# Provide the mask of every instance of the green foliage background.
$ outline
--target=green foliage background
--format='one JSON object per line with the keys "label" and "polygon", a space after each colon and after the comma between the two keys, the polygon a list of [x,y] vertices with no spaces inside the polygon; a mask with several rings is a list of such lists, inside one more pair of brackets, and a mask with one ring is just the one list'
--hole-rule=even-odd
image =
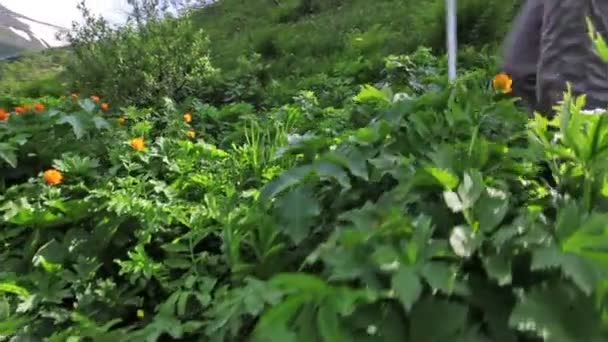
{"label": "green foliage background", "polygon": [[[125,30],[111,28],[93,17],[70,35],[75,47],[2,65],[0,106],[10,114],[0,124],[0,341],[323,341],[599,342],[608,340],[608,157],[608,126],[606,115],[583,110],[584,99],[566,95],[554,118],[523,114],[512,99],[491,89],[491,79],[497,71],[495,53],[518,2],[459,1],[461,43],[459,80],[449,84],[443,55],[443,1],[225,0],[181,18],[162,18],[155,1],[142,2],[145,15],[133,18],[135,26]],[[52,168],[63,173],[61,184],[45,184],[43,172]],[[45,109],[17,114],[14,106],[44,104]],[[601,56],[608,61],[606,42],[592,34]],[[129,141],[142,137],[146,147],[135,151]],[[99,94],[110,110],[88,97]]]}

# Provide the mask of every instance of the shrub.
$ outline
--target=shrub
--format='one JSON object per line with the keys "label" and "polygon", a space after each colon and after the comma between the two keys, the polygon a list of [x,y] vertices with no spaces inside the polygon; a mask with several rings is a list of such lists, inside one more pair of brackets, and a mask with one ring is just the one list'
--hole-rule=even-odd
{"label": "shrub", "polygon": [[85,19],[84,25],[74,25],[72,31],[66,34],[68,41],[72,44],[75,56],[68,65],[68,73],[72,86],[76,89],[82,89],[102,95],[115,103],[127,103],[137,105],[159,104],[164,96],[178,100],[194,94],[199,95],[206,85],[217,73],[210,63],[208,55],[209,42],[203,31],[194,27],[188,15],[176,18],[158,9],[156,3],[143,1],[128,19],[126,26],[118,28],[111,25],[103,18],[92,15],[82,2],[79,7]]}

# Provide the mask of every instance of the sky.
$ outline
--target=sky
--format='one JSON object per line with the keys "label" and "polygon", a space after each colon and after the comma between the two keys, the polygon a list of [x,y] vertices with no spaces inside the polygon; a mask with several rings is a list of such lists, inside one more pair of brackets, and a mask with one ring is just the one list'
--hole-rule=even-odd
{"label": "sky", "polygon": [[[76,7],[80,0],[0,0],[1,4],[13,11],[41,21],[67,28],[71,26],[72,21],[81,21],[81,16]],[[123,13],[128,9],[127,0],[86,0],[87,7],[91,9],[93,13],[102,15],[111,22],[118,24],[124,22],[126,17]]]}

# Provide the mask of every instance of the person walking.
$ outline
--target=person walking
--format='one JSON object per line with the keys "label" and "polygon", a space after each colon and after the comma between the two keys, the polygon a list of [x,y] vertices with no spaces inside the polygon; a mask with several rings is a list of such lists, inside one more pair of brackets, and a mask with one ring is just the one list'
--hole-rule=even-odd
{"label": "person walking", "polygon": [[521,98],[530,111],[536,111],[549,116],[553,115],[552,107],[562,99],[568,83],[572,85],[573,95],[587,94],[586,109],[604,108],[608,107],[608,64],[603,62],[597,55],[588,33],[586,18],[590,19],[599,34],[608,39],[608,0],[526,0],[514,22],[511,31],[505,40],[504,49],[503,69],[513,80],[513,95]]}

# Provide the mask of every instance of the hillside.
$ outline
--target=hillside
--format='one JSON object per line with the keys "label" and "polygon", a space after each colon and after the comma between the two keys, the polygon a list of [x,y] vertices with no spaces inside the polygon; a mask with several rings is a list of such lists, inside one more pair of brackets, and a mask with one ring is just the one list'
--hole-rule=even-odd
{"label": "hillside", "polygon": [[57,40],[54,35],[64,28],[30,18],[26,15],[14,12],[5,7],[0,4],[0,59],[14,57],[28,51],[36,51],[64,45],[62,42]]}
{"label": "hillside", "polygon": [[[212,44],[214,63],[228,70],[236,67],[238,57],[248,53],[259,53],[270,68],[270,74],[277,79],[288,75],[301,78],[318,73],[338,74],[364,78],[381,67],[381,59],[390,54],[410,53],[418,46],[426,46],[441,54],[445,43],[444,0],[377,0],[373,1],[361,0],[223,0],[199,10],[194,18],[210,37]],[[515,10],[521,1],[513,0],[494,2],[479,0],[458,0],[459,38],[461,46],[471,45],[477,47],[500,44]]]}

